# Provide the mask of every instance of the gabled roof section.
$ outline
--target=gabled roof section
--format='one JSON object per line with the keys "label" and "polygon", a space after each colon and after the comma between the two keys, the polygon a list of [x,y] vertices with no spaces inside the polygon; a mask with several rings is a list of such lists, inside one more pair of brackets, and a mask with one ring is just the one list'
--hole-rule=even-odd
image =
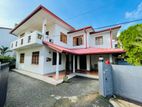
{"label": "gabled roof section", "polygon": [[29,19],[33,16],[39,11],[42,9],[48,13],[46,14],[49,14],[53,16],[55,18],[69,27],[73,30],[75,30],[75,28],[70,25],[60,18],[46,8],[43,6],[41,5],[39,6],[29,15],[15,27],[10,33],[12,33],[23,24]]}
{"label": "gabled roof section", "polygon": [[73,31],[68,32],[68,34],[78,32],[83,30],[92,29],[93,32],[94,30],[95,29],[91,26],[87,26],[76,30],[71,30]]}
{"label": "gabled roof section", "polygon": [[114,27],[113,27],[101,30],[92,32],[90,32],[90,34],[94,34],[104,32],[113,30],[118,29],[122,28],[120,27],[122,26],[116,26]]}

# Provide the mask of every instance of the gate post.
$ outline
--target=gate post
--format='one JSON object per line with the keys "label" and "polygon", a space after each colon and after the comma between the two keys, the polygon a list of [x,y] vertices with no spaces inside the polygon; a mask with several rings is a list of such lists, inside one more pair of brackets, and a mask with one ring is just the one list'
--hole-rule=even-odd
{"label": "gate post", "polygon": [[103,69],[104,59],[103,58],[99,58],[98,66],[99,80],[99,94],[103,96],[105,95],[104,90],[103,76]]}
{"label": "gate post", "polygon": [[99,74],[99,94],[105,97],[109,97],[113,95],[113,87],[112,72],[112,66],[109,64],[105,64],[102,58],[99,58],[98,66]]}

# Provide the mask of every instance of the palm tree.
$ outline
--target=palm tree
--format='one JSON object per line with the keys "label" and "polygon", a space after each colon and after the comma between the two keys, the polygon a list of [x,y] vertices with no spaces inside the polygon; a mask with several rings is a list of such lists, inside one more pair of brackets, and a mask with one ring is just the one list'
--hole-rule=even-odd
{"label": "palm tree", "polygon": [[8,49],[10,48],[3,46],[1,46],[0,49],[1,56],[2,54],[3,56],[7,53],[12,51]]}

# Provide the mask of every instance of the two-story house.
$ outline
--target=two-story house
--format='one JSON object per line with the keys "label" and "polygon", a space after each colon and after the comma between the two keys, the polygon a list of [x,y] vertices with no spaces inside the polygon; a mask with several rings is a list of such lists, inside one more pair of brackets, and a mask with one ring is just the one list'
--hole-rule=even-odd
{"label": "two-story house", "polygon": [[91,72],[95,72],[97,71],[97,67],[98,59],[100,56],[104,58],[106,61],[106,59],[110,60],[111,64],[115,62],[115,57],[119,54],[124,53],[124,50],[116,48],[117,33],[121,26],[118,26],[98,31],[95,31],[91,26],[78,29],[73,28],[72,26],[68,24],[60,18],[44,7],[40,6],[36,9],[27,17],[11,31],[11,34],[17,35],[18,39],[12,42],[10,48],[11,46],[11,49],[16,51],[16,69],[22,70],[43,75],[48,75],[52,78],[53,75],[49,75],[51,74],[55,74],[55,79],[59,79],[60,78],[60,74],[63,70],[69,73],[77,73],[75,72],[81,73],[89,71]]}

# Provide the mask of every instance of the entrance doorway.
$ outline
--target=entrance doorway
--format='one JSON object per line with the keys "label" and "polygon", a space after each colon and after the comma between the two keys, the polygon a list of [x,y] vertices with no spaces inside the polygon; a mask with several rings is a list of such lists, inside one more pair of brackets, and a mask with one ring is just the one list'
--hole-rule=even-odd
{"label": "entrance doorway", "polygon": [[80,69],[86,70],[86,55],[81,55],[80,58]]}

